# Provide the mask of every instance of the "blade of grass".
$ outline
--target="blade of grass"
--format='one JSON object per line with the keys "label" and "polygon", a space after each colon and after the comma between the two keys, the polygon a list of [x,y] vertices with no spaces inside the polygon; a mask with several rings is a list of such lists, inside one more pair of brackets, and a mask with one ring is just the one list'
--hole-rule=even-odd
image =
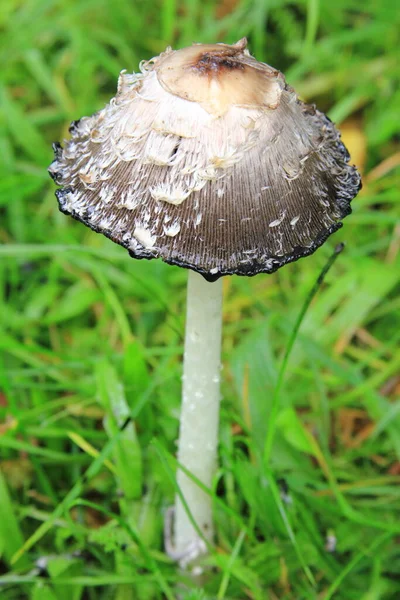
{"label": "blade of grass", "polygon": [[289,358],[298,334],[300,327],[313,299],[323,282],[328,272],[333,265],[337,258],[344,248],[343,244],[339,244],[336,248],[321,272],[316,282],[309,293],[305,301],[296,321],[291,335],[288,342],[278,375],[277,384],[276,382],[271,404],[271,410],[269,418],[269,422],[264,449],[264,462],[267,466],[269,464],[276,427],[276,421],[279,409],[280,395]]}
{"label": "blade of grass", "polygon": [[111,439],[107,443],[99,455],[90,465],[82,476],[78,479],[74,485],[59,504],[50,516],[47,522],[43,523],[24,543],[18,551],[14,553],[10,563],[14,564],[43,537],[46,533],[50,531],[55,520],[65,512],[67,506],[76,499],[82,492],[84,484],[96,475],[101,469],[105,460],[109,457],[113,450],[114,446],[117,442],[122,434],[125,427],[131,420],[127,419],[117,434]]}

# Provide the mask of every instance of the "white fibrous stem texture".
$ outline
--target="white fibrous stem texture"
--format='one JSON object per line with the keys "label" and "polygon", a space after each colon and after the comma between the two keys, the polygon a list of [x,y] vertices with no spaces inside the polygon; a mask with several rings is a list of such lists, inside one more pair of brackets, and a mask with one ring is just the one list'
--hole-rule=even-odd
{"label": "white fibrous stem texture", "polygon": [[[179,462],[191,473],[209,489],[215,472],[218,444],[220,394],[222,298],[222,279],[210,284],[202,276],[190,271],[188,280],[187,311],[184,358],[184,368],[178,458]],[[193,518],[206,539],[211,542],[213,537],[212,506],[211,496],[200,489],[198,485],[179,468],[177,476],[177,483]],[[184,554],[199,537],[179,496],[176,497],[174,541],[176,552]]]}

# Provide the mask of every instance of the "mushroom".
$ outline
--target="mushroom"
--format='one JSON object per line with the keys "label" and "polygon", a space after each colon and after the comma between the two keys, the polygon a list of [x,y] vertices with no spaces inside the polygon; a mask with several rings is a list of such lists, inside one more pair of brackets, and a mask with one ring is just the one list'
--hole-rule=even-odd
{"label": "mushroom", "polygon": [[[133,258],[144,259],[160,258],[170,264],[189,269],[183,377],[183,390],[178,461],[206,486],[210,488],[216,463],[220,393],[220,361],[222,294],[222,276],[271,273],[290,262],[313,253],[342,224],[340,220],[351,212],[350,202],[362,186],[356,168],[348,164],[349,155],[336,128],[324,114],[300,100],[279,71],[254,59],[246,48],[246,38],[234,44],[194,45],[174,52],[171,48],[140,66],[140,74],[120,73],[117,94],[102,111],[71,124],[71,138],[64,147],[54,144],[55,159],[48,171],[61,189],[55,191],[61,210],[125,247]],[[211,497],[180,469],[176,481],[204,540],[213,541]],[[175,507],[173,556],[183,561],[206,550],[178,495]]]}

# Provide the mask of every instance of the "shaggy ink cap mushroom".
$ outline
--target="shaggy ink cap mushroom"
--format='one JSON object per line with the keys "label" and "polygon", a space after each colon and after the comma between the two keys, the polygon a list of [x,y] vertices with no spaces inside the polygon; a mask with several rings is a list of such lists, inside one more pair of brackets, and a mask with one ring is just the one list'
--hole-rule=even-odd
{"label": "shaggy ink cap mushroom", "polygon": [[336,128],[324,114],[300,100],[279,71],[254,59],[249,53],[244,39],[235,44],[195,45],[174,52],[169,48],[159,56],[141,64],[141,74],[120,74],[117,94],[104,109],[71,125],[71,138],[64,146],[54,145],[55,159],[48,171],[61,187],[56,193],[61,210],[128,249],[132,257],[149,259],[159,257],[166,262],[194,270],[212,281],[224,275],[254,275],[261,272],[271,273],[287,263],[313,253],[341,224],[341,219],[351,212],[350,202],[360,189],[360,177],[355,167],[348,164],[349,155]]}

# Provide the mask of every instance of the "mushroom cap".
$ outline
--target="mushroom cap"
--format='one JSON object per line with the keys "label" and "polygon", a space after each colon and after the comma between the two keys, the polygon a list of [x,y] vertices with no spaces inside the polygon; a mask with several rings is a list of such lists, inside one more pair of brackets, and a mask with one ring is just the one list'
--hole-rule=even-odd
{"label": "mushroom cap", "polygon": [[54,144],[55,158],[48,171],[61,189],[56,191],[60,209],[128,249],[132,257],[149,259],[159,257],[166,262],[195,270],[211,281],[228,274],[253,275],[262,272],[273,272],[285,264],[312,253],[341,225],[340,220],[351,212],[350,203],[361,187],[361,180],[356,168],[348,164],[349,155],[331,121],[314,107],[300,101],[279,71],[250,57],[245,38],[236,44],[195,45],[174,52],[169,48],[159,56],[141,64],[141,74],[120,74],[117,94],[102,111],[73,123],[70,128],[71,138],[64,147]]}

